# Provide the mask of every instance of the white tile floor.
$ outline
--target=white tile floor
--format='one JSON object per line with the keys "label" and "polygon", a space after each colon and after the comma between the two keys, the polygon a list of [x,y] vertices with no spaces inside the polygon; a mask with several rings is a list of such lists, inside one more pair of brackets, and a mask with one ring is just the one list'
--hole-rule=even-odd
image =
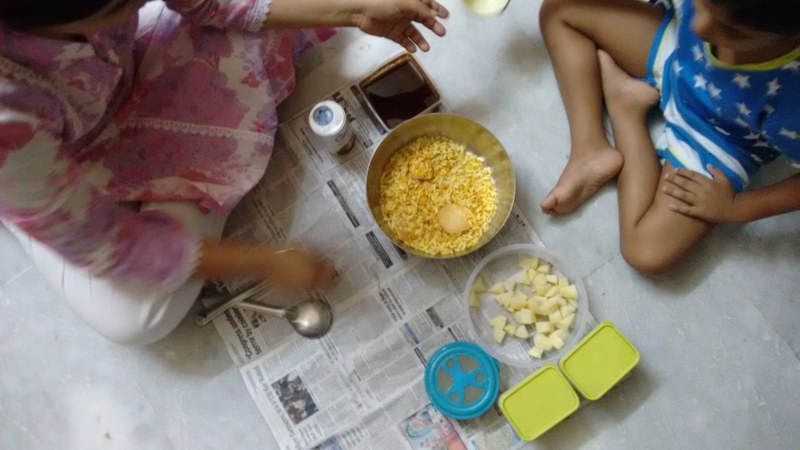
{"label": "white tile floor", "polygon": [[[800,447],[800,363],[800,331],[800,281],[797,267],[800,262],[800,217],[797,213],[741,226],[724,226],[715,231],[677,272],[655,279],[641,277],[627,266],[618,253],[615,189],[610,185],[575,214],[555,220],[538,213],[537,203],[554,183],[567,159],[567,126],[553,76],[537,27],[537,7],[524,0],[516,0],[502,17],[486,20],[467,15],[455,0],[445,1],[453,12],[446,39],[434,41],[434,51],[420,57],[452,111],[472,117],[491,129],[508,148],[518,173],[518,201],[549,248],[569,259],[584,276],[595,318],[613,320],[638,347],[643,359],[631,378],[535,442],[538,448],[796,448]],[[186,320],[173,335],[153,346],[127,349],[103,340],[76,320],[44,283],[7,229],[0,230],[0,447],[20,449],[122,449],[273,448],[275,444],[213,328],[199,328]],[[283,110],[288,115],[397,51],[388,43],[346,32],[301,61],[306,76]],[[767,180],[789,172],[777,167],[768,169]]]}

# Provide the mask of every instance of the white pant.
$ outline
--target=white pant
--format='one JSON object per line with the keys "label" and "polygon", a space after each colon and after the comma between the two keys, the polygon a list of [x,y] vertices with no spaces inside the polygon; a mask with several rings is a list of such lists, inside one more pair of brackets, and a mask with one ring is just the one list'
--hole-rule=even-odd
{"label": "white pant", "polygon": [[[110,340],[126,345],[148,344],[163,338],[175,328],[187,314],[203,286],[203,280],[191,280],[176,291],[165,295],[156,295],[126,286],[112,280],[92,277],[87,270],[72,265],[48,247],[28,236],[12,225],[6,225],[20,241],[43,276],[63,298],[69,308],[93,329]],[[142,209],[163,211],[181,221],[188,229],[208,238],[220,238],[227,218],[202,213],[193,202],[158,202],[144,205]]]}

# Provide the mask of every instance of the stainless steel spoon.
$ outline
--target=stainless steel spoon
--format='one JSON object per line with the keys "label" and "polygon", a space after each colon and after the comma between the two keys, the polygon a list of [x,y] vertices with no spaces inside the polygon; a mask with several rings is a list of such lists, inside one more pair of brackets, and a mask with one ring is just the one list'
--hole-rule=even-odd
{"label": "stainless steel spoon", "polygon": [[333,319],[332,311],[328,303],[318,298],[310,298],[295,305],[285,308],[277,308],[246,300],[240,302],[235,306],[238,308],[285,318],[290,324],[296,332],[303,336],[311,338],[317,338],[326,334],[331,327]]}

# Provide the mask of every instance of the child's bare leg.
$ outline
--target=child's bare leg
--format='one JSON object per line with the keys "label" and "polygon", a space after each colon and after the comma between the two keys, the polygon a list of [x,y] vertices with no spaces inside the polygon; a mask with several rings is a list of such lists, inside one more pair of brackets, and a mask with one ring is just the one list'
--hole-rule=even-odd
{"label": "child's bare leg", "polygon": [[603,98],[596,52],[598,48],[606,50],[630,73],[644,77],[650,45],[664,16],[661,9],[640,0],[545,0],[540,12],[540,24],[555,71],[570,127],[571,149],[569,160],[556,185],[539,205],[546,214],[564,214],[572,211],[618,173],[622,165],[622,156],[608,144],[602,122]]}
{"label": "child's bare leg", "polygon": [[652,273],[662,272],[673,267],[714,225],[669,210],[667,196],[663,192],[663,175],[672,169],[670,165],[660,166],[646,123],[646,112],[659,100],[659,94],[654,88],[643,82],[632,78],[613,62],[608,54],[599,52],[603,88],[617,148],[623,155],[624,165],[617,179],[621,247],[624,258],[635,268],[643,272]]}

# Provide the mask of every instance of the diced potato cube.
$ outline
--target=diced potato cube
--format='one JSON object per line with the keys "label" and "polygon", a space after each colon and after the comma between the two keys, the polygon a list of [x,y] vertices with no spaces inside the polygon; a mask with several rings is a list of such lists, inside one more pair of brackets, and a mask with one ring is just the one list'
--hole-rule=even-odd
{"label": "diced potato cube", "polygon": [[548,298],[558,295],[559,291],[558,287],[554,286],[550,286],[550,287],[546,293],[543,295]]}
{"label": "diced potato cube", "polygon": [[565,287],[569,285],[570,283],[568,279],[568,278],[561,276],[559,278],[558,276],[558,281],[557,285],[560,287]]}
{"label": "diced potato cube", "polygon": [[525,325],[520,325],[516,330],[514,334],[517,338],[523,339],[527,339],[530,335]]}
{"label": "diced potato cube", "polygon": [[521,292],[515,292],[512,296],[510,302],[510,306],[514,309],[519,309],[527,307],[528,296]]}
{"label": "diced potato cube", "polygon": [[537,272],[544,274],[549,274],[551,269],[551,266],[548,264],[542,264],[537,267]]}
{"label": "diced potato cube", "polygon": [[555,337],[557,337],[563,341],[565,342],[566,340],[569,335],[569,331],[568,331],[564,329],[557,329],[548,335],[550,336],[551,340]]}
{"label": "diced potato cube", "polygon": [[576,286],[572,283],[571,285],[560,287],[559,290],[560,295],[566,299],[573,300],[578,299],[578,294]]}
{"label": "diced potato cube", "polygon": [[563,347],[564,343],[564,342],[560,337],[551,335],[550,334],[549,338],[552,344],[555,349],[559,349]]}
{"label": "diced potato cube", "polygon": [[560,310],[561,314],[563,317],[567,317],[568,315],[576,312],[576,308],[574,305],[570,304],[564,304],[566,305],[561,306]]}
{"label": "diced potato cube", "polygon": [[531,347],[528,353],[531,356],[540,360],[543,354],[543,349],[539,347]]}
{"label": "diced potato cube", "polygon": [[520,324],[530,324],[534,323],[535,315],[532,310],[523,308],[513,313],[514,320]]}
{"label": "diced potato cube", "polygon": [[504,331],[510,335],[512,335],[516,332],[517,326],[513,324],[507,324],[503,329]]}
{"label": "diced potato cube", "polygon": [[555,312],[558,308],[556,302],[551,299],[547,299],[540,303],[540,311],[541,315],[549,315]]}
{"label": "diced potato cube", "polygon": [[547,316],[552,323],[557,323],[564,319],[559,310],[557,310]]}
{"label": "diced potato cube", "polygon": [[483,279],[480,275],[478,276],[477,276],[471,288],[471,291],[479,294],[485,292],[486,288],[485,283]]}
{"label": "diced potato cube", "polygon": [[546,276],[546,280],[547,282],[552,284],[555,285],[558,283],[558,277],[555,275],[549,274],[547,275]]}
{"label": "diced potato cube", "polygon": [[535,324],[536,331],[539,333],[548,333],[552,332],[554,328],[552,323],[551,322],[543,321],[537,321]]}
{"label": "diced potato cube", "polygon": [[537,273],[532,279],[532,285],[538,287],[547,285],[548,283],[546,275]]}
{"label": "diced potato cube", "polygon": [[493,285],[492,286],[488,291],[493,294],[500,294],[504,292],[505,291],[502,282],[498,282]]}
{"label": "diced potato cube", "polygon": [[531,279],[527,271],[522,271],[516,283],[527,286],[531,285],[532,280]]}
{"label": "diced potato cube", "polygon": [[524,258],[519,261],[519,266],[523,268],[524,269],[536,268],[537,267],[539,262],[539,258],[537,257],[531,257],[529,258]]}
{"label": "diced potato cube", "polygon": [[535,267],[528,269],[527,272],[530,280],[531,280],[532,283],[533,281],[539,273],[537,272]]}
{"label": "diced potato cube", "polygon": [[507,317],[503,315],[497,315],[490,319],[489,322],[491,326],[495,329],[503,329],[507,322]]}
{"label": "diced potato cube", "polygon": [[494,328],[493,331],[493,338],[498,344],[502,342],[504,338],[506,333],[505,332],[502,328]]}
{"label": "diced potato cube", "polygon": [[481,302],[479,296],[476,292],[474,292],[474,291],[470,293],[470,300],[469,304],[470,308],[480,308],[481,306]]}
{"label": "diced potato cube", "polygon": [[535,286],[535,292],[537,296],[545,297],[547,293],[551,290],[552,286],[546,283],[546,284],[539,286]]}
{"label": "diced potato cube", "polygon": [[549,337],[543,334],[536,334],[534,337],[534,346],[541,348],[545,351],[549,351],[554,347]]}
{"label": "diced potato cube", "polygon": [[575,314],[570,314],[570,315],[564,318],[560,321],[557,324],[557,328],[563,329],[565,330],[569,330],[573,323],[575,318]]}
{"label": "diced potato cube", "polygon": [[567,301],[562,297],[558,295],[553,296],[549,299],[559,308],[566,305]]}
{"label": "diced potato cube", "polygon": [[512,296],[513,298],[513,292],[504,292],[502,293],[497,295],[496,298],[498,303],[507,308],[510,307]]}
{"label": "diced potato cube", "polygon": [[514,288],[516,284],[516,281],[512,278],[508,278],[503,282],[503,286],[506,292],[507,291],[513,291]]}

